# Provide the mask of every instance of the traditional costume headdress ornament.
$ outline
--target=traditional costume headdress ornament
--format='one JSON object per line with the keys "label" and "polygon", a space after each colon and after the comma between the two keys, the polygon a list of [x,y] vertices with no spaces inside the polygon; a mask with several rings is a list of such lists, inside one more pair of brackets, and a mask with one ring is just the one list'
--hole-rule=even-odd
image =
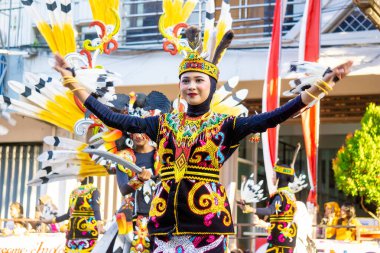
{"label": "traditional costume headdress ornament", "polygon": [[[55,136],[48,136],[44,138],[44,142],[48,145],[52,146],[56,150],[50,150],[43,153],[38,157],[38,161],[43,163],[44,167],[36,173],[31,181],[27,185],[38,185],[46,183],[80,177],[91,176],[106,176],[115,172],[110,162],[105,160],[101,157],[92,156],[82,151],[87,148],[103,150],[116,154],[134,163],[131,153],[125,152],[121,152],[126,148],[132,144],[128,134],[115,129],[103,129],[103,131],[91,137],[87,143],[72,139]],[[110,107],[119,112],[125,112],[131,115],[142,117],[166,113],[170,111],[170,100],[163,94],[157,91],[153,91],[146,96],[140,93],[136,94],[133,91],[130,95],[114,94],[114,99],[107,103]]]}
{"label": "traditional costume headdress ornament", "polygon": [[[194,71],[204,73],[218,81],[219,71],[217,66],[231,42],[234,35],[231,29],[232,23],[229,1],[223,1],[222,4],[220,17],[216,26],[214,25],[215,21],[215,7],[214,0],[208,0],[206,4],[206,11],[204,36],[202,41],[202,34],[199,28],[186,24],[187,21],[199,0],[189,0],[184,3],[183,0],[163,0],[163,13],[160,18],[159,23],[159,29],[164,38],[163,49],[173,55],[180,54],[185,58],[181,63],[179,67],[179,76],[186,72]],[[248,90],[244,89],[233,92],[238,83],[238,77],[233,77],[214,93],[210,106],[211,112],[233,115],[248,115],[248,110],[241,103],[248,94]],[[179,106],[182,102],[178,99],[174,103],[175,110],[181,111]],[[181,29],[186,29],[184,34],[186,38],[182,38]]]}
{"label": "traditional costume headdress ornament", "polygon": [[[15,99],[0,95],[0,106],[21,115],[47,122],[78,135],[85,134],[89,128],[100,129],[104,131],[91,138],[90,143],[54,136],[46,136],[44,142],[61,150],[49,150],[39,156],[39,161],[43,162],[43,168],[36,173],[29,184],[34,185],[73,178],[95,175],[108,175],[108,171],[101,165],[96,164],[93,158],[81,151],[88,146],[113,152],[117,151],[115,140],[120,138],[119,134],[103,124],[80,104],[71,90],[63,86],[61,82],[53,77],[40,73],[39,74],[25,73],[25,83],[13,81],[8,82],[9,87],[19,94],[19,98]],[[94,20],[91,24],[96,26],[99,38],[92,41],[84,43],[85,50],[77,52],[76,35],[72,19],[73,8],[70,0],[46,0],[42,3],[32,0],[23,0],[22,3],[36,23],[38,28],[52,52],[61,54],[72,68],[70,69],[82,88],[96,95],[105,102],[113,98],[114,90],[113,86],[120,81],[113,73],[95,65],[95,58],[102,53],[108,54],[117,48],[115,37],[120,26],[120,19],[118,15],[119,0],[89,0]],[[48,19],[44,18],[42,5],[46,4],[46,10]]]}
{"label": "traditional costume headdress ornament", "polygon": [[[231,29],[232,19],[230,12],[230,6],[228,1],[223,1],[218,25],[214,28],[214,23],[215,5],[213,0],[208,0],[206,7],[206,15],[205,28],[203,42],[200,29],[196,27],[189,27],[186,22],[199,0],[189,0],[185,3],[181,0],[163,0],[163,13],[159,21],[159,29],[164,38],[163,49],[173,55],[178,53],[182,54],[185,58],[180,65],[179,70],[179,75],[191,71],[195,71],[204,73],[212,77],[217,80],[219,76],[219,71],[217,66],[232,40],[234,35]],[[183,39],[179,31],[184,28],[186,29],[186,39]]]}
{"label": "traditional costume headdress ornament", "polygon": [[[118,47],[114,39],[119,27],[120,19],[118,13],[119,0],[90,1],[91,7],[95,21],[91,24],[97,25],[99,38],[94,43],[100,47],[89,48],[95,51],[92,57],[87,49],[77,52],[76,35],[72,19],[73,11],[70,0],[45,0],[46,8],[48,19],[43,18],[43,12],[42,4],[33,0],[22,0],[25,9],[35,21],[39,30],[53,53],[58,53],[65,57],[72,68],[70,69],[78,82],[82,87],[78,89],[85,89],[89,92],[97,95],[102,102],[112,99],[114,92],[114,87],[120,80],[113,73],[95,65],[94,60],[98,54],[113,51]],[[8,81],[9,87],[21,96],[15,99],[0,95],[0,105],[21,115],[41,120],[78,134],[84,134],[89,126],[100,123],[94,117],[85,113],[85,109],[68,88],[62,87],[62,83],[53,77],[42,74],[25,73],[24,78],[26,82]],[[112,42],[114,46],[106,44]],[[111,51],[103,50],[105,47]]]}
{"label": "traditional costume headdress ornament", "polygon": [[293,175],[294,175],[294,169],[289,167],[279,166],[281,165],[275,165],[274,170],[275,171],[282,174]]}

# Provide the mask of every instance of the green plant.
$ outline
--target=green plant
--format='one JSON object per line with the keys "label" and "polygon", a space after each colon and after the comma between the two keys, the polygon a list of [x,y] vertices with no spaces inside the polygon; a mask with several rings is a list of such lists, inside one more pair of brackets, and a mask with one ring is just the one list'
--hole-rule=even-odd
{"label": "green plant", "polygon": [[361,129],[355,131],[355,133],[347,136],[345,143],[337,153],[336,157],[333,161],[333,167],[336,184],[338,188],[343,191],[346,195],[350,195],[354,197],[360,197],[363,209],[368,212],[363,203],[373,204],[380,208],[380,106],[376,106],[375,104],[370,104],[367,108],[365,113],[361,121]]}

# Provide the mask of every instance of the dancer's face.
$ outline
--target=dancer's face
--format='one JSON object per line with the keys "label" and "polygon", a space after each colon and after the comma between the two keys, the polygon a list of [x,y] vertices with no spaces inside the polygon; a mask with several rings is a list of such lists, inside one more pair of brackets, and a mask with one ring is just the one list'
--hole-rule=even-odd
{"label": "dancer's face", "polygon": [[204,102],[208,97],[210,93],[210,85],[211,85],[209,76],[203,73],[197,72],[186,72],[181,75],[180,80],[180,90],[182,98],[185,99],[188,104],[193,105],[198,105]]}
{"label": "dancer's face", "polygon": [[144,135],[146,134],[141,134],[137,133],[136,134],[132,134],[132,139],[134,144],[139,147],[143,147],[144,145],[148,144],[148,136]]}

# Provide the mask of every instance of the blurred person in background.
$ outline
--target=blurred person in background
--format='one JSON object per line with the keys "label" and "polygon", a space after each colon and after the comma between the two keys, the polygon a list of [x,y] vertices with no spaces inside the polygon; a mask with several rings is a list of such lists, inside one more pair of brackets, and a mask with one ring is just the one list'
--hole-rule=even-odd
{"label": "blurred person in background", "polygon": [[66,234],[66,239],[65,252],[74,252],[78,253],[91,252],[95,245],[98,238],[99,233],[103,231],[103,224],[101,220],[100,207],[99,203],[100,195],[99,191],[93,184],[93,177],[88,177],[84,178],[79,178],[81,185],[72,191],[70,195],[69,206],[67,213],[63,215],[49,219],[40,219],[47,224],[58,223],[69,219],[68,228]]}

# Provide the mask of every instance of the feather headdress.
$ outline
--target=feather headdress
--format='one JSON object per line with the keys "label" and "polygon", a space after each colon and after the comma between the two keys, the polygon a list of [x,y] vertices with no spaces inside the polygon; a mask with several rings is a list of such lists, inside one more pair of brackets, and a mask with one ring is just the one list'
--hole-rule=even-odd
{"label": "feather headdress", "polygon": [[59,1],[53,0],[47,0],[45,1],[50,23],[43,18],[40,8],[37,5],[36,1],[32,0],[23,0],[21,1],[25,8],[29,13],[36,23],[38,29],[42,35],[45,39],[49,47],[53,53],[59,53],[64,56],[70,53],[76,52],[76,45],[74,29],[72,19],[72,15],[71,0],[63,0]]}
{"label": "feather headdress", "polygon": [[[234,35],[231,29],[232,19],[230,12],[230,6],[228,1],[223,1],[222,5],[220,18],[216,27],[214,25],[214,20],[215,7],[214,0],[209,0],[206,5],[206,18],[204,36],[202,42],[202,34],[200,29],[196,27],[189,27],[186,23],[198,1],[196,0],[190,0],[185,3],[181,0],[163,0],[163,13],[159,22],[159,29],[164,38],[163,49],[173,55],[179,53],[186,57],[180,65],[179,75],[189,71],[198,71],[209,75],[217,80],[219,73],[217,66],[232,40]],[[182,38],[181,29],[185,29],[186,40]]]}
{"label": "feather headdress", "polygon": [[[219,71],[217,65],[221,60],[226,50],[229,46],[234,36],[232,29],[231,31],[232,20],[229,1],[223,1],[220,16],[217,24],[215,27],[215,5],[214,0],[208,0],[206,4],[206,14],[204,35],[202,39],[202,32],[198,27],[190,26],[186,23],[199,0],[191,0],[184,2],[181,0],[163,0],[163,13],[160,18],[159,23],[159,29],[164,38],[163,49],[173,55],[180,54],[185,57],[179,67],[179,76],[186,72],[194,71],[204,73],[218,81]],[[248,115],[248,110],[241,103],[248,94],[248,90],[233,91],[238,82],[238,77],[232,78],[219,89],[215,93],[210,106],[212,111],[218,113],[223,113],[237,116],[240,115]],[[185,109],[180,109],[184,102],[177,98],[173,106],[176,111],[182,111]],[[186,29],[184,33],[180,30]],[[181,37],[185,34],[185,38]],[[184,104],[183,108],[187,108]]]}
{"label": "feather headdress", "polygon": [[[114,73],[98,67],[92,69],[92,58],[89,50],[85,50],[80,53],[76,52],[77,48],[72,18],[73,12],[70,0],[45,0],[48,22],[43,18],[44,10],[35,0],[24,0],[23,4],[34,20],[53,53],[60,53],[73,68],[73,73],[78,81],[89,93],[93,93],[103,102],[113,99],[114,86],[121,81]],[[91,125],[101,125],[94,116],[91,116],[76,98],[71,91],[66,88],[55,78],[42,74],[25,73],[23,83],[12,81],[8,82],[9,87],[21,96],[13,99],[0,95],[0,106],[6,106],[13,112],[47,122],[69,131],[84,134]],[[119,0],[106,0],[102,1],[90,1],[96,25],[105,29],[99,29],[101,47],[90,49],[95,51],[93,59],[100,53],[107,52],[101,48],[112,49],[107,43],[118,44],[112,40],[120,24],[118,14]],[[109,26],[111,31],[112,36],[108,34]],[[112,18],[109,14],[113,13]]]}
{"label": "feather headdress", "polygon": [[[79,177],[92,176],[106,176],[114,172],[115,165],[102,157],[96,156],[91,156],[87,153],[82,151],[87,148],[96,149],[109,152],[120,156],[125,159],[135,162],[128,152],[126,152],[126,148],[131,148],[133,143],[128,133],[124,133],[119,130],[108,129],[106,126],[102,126],[102,131],[94,135],[90,138],[88,143],[72,139],[55,136],[48,136],[43,139],[46,144],[59,149],[55,150],[50,150],[43,153],[38,157],[38,161],[43,163],[43,168],[37,172],[33,179],[29,183],[29,185],[36,185]],[[166,113],[170,111],[170,100],[163,94],[157,91],[153,91],[147,95],[133,92],[129,95],[115,94],[111,100],[107,104],[115,111],[142,117],[162,113]]]}

